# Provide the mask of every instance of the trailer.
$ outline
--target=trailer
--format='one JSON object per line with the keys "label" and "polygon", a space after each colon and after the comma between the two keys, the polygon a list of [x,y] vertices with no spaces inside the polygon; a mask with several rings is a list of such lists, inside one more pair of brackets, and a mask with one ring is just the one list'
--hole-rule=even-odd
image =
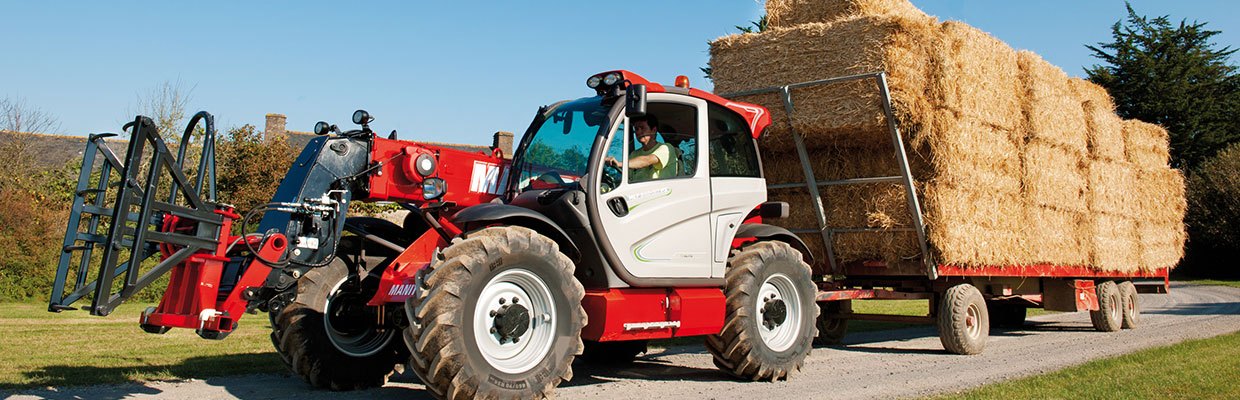
{"label": "trailer", "polygon": [[[895,117],[886,72],[874,72],[724,94],[728,98],[755,95],[779,95],[789,119],[796,107],[791,91],[818,86],[871,81],[881,100],[882,113],[893,144],[893,155],[899,167],[899,175],[861,177],[837,180],[821,180],[815,176],[803,135],[793,126],[789,127],[805,180],[795,183],[769,184],[768,189],[803,188],[811,198],[816,218],[814,226],[790,230],[794,233],[816,235],[826,250],[819,259],[826,263],[826,273],[814,274],[819,286],[816,300],[820,308],[816,344],[838,344],[846,333],[849,320],[862,320],[936,325],[945,350],[959,354],[977,354],[983,352],[991,327],[1015,327],[1024,324],[1028,308],[1042,308],[1052,311],[1089,311],[1094,329],[1106,332],[1135,328],[1139,323],[1138,293],[1167,293],[1169,287],[1168,268],[1122,273],[1082,266],[1041,264],[1025,265],[965,266],[936,263],[930,250],[922,205],[915,187],[907,150]],[[912,226],[888,228],[830,226],[827,222],[822,191],[824,187],[898,182],[903,188]],[[919,259],[896,262],[870,261],[839,263],[833,249],[833,238],[836,234],[859,232],[913,232],[920,248]],[[853,300],[928,300],[928,310],[924,316],[852,313]]]}

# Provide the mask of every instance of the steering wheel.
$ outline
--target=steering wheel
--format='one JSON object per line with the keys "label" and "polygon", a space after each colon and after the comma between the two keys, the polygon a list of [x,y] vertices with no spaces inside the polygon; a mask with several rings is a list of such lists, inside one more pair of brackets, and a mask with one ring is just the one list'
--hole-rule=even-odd
{"label": "steering wheel", "polygon": [[604,165],[603,173],[601,176],[601,192],[606,193],[618,187],[622,176],[622,172],[619,168],[609,165]]}

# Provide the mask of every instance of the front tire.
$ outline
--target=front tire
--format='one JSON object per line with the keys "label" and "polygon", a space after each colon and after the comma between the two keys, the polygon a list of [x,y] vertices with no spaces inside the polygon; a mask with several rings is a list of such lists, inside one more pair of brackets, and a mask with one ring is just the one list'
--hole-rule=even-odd
{"label": "front tire", "polygon": [[586,315],[581,305],[585,290],[573,275],[573,264],[551,239],[525,227],[509,226],[487,228],[456,241],[444,250],[441,260],[432,260],[417,295],[406,302],[406,308],[411,324],[405,332],[406,343],[411,351],[410,366],[435,397],[455,399],[478,398],[548,398],[558,384],[572,378],[571,362],[583,349],[580,332],[586,323]]}
{"label": "front tire", "polygon": [[815,301],[816,289],[812,280],[810,267],[802,261],[802,255],[786,243],[773,241],[754,243],[729,258],[725,289],[726,299],[725,324],[721,334],[706,337],[706,347],[712,354],[716,366],[738,378],[750,380],[785,380],[793,370],[799,370],[811,349],[816,330],[815,324],[819,311]]}

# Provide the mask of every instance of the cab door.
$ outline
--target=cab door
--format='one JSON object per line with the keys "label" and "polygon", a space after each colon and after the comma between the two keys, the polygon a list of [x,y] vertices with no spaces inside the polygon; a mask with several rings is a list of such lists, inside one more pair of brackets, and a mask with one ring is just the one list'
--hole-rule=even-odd
{"label": "cab door", "polygon": [[[663,93],[650,93],[646,110],[660,120],[658,141],[674,146],[683,169],[674,177],[640,182],[632,182],[629,168],[606,170],[611,167],[600,165],[604,177],[602,187],[590,192],[598,198],[598,213],[607,242],[627,272],[636,278],[710,278],[712,273],[711,183],[708,170],[707,152],[698,143],[704,143],[706,128],[704,123],[707,107],[705,101],[687,96]],[[631,125],[627,118],[621,118],[613,128],[605,153],[627,165],[629,155],[636,146]]]}

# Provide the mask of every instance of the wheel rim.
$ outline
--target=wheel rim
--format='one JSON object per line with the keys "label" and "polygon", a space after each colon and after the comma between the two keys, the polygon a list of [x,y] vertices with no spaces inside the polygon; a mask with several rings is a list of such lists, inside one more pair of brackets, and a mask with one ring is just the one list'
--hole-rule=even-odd
{"label": "wheel rim", "polygon": [[340,290],[348,278],[345,278],[336,283],[331,290],[325,306],[324,325],[329,340],[336,349],[350,356],[357,357],[365,357],[373,355],[386,348],[398,332],[393,329],[384,329],[374,326],[375,316],[367,307],[365,297],[353,292]]}
{"label": "wheel rim", "polygon": [[754,309],[760,335],[764,343],[773,351],[782,351],[791,347],[797,340],[801,327],[801,311],[802,305],[794,283],[789,277],[783,274],[774,274],[766,279],[762,285],[755,302]]}
{"label": "wheel rim", "polygon": [[1126,303],[1126,307],[1128,314],[1130,320],[1135,320],[1138,314],[1137,309],[1136,300],[1136,296],[1129,296]]}
{"label": "wheel rim", "polygon": [[967,335],[972,338],[976,338],[980,336],[982,330],[981,327],[981,311],[977,304],[970,304],[966,310],[965,326]]}
{"label": "wheel rim", "polygon": [[482,355],[491,366],[504,373],[514,374],[528,371],[541,362],[549,352],[555,337],[557,318],[555,314],[555,300],[548,285],[537,275],[525,269],[515,268],[504,271],[488,281],[480,294],[473,315],[474,339]]}

